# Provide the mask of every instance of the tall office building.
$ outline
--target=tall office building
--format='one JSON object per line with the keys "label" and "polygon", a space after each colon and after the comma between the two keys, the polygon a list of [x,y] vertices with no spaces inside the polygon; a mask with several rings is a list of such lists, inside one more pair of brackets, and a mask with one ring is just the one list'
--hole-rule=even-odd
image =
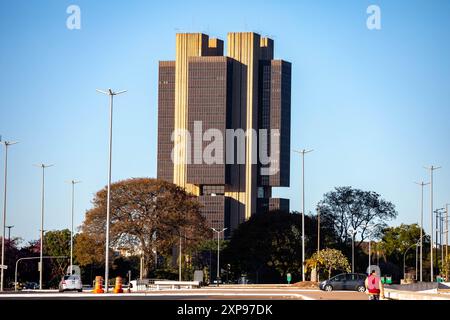
{"label": "tall office building", "polygon": [[[272,187],[289,187],[290,164],[291,63],[281,60],[274,60],[274,41],[251,32],[228,34],[227,55],[223,56],[224,44],[222,40],[209,38],[206,34],[188,33],[176,35],[176,61],[159,61],[158,124],[158,158],[157,177],[184,187],[189,192],[197,196],[203,205],[202,212],[210,226],[217,229],[228,228],[224,236],[229,236],[234,229],[252,215],[270,210],[289,210],[289,199],[272,198]],[[261,160],[264,147],[272,158],[271,164]],[[210,148],[218,142],[217,134],[223,137],[223,148]],[[212,156],[216,161],[204,160],[204,154]],[[274,166],[278,169],[268,174],[269,166]],[[278,147],[272,147],[272,140],[279,141]],[[242,141],[239,137],[241,132],[247,133]],[[265,129],[269,134],[266,139],[262,138]]]}

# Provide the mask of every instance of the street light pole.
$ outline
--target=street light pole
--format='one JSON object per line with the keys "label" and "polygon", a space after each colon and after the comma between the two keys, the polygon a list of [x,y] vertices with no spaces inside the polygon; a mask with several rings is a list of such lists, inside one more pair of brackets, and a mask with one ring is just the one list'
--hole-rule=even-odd
{"label": "street light pole", "polygon": [[71,199],[71,231],[70,250],[70,274],[74,273],[73,272],[73,237],[74,217],[74,194],[75,184],[81,183],[81,181],[73,180],[70,181],[70,182],[72,186]]}
{"label": "street light pole", "polygon": [[318,237],[317,244],[317,254],[319,254],[320,248],[320,209],[317,210],[318,214],[318,227],[317,232],[318,234],[317,239]]}
{"label": "street light pole", "polygon": [[4,276],[5,254],[5,242],[6,224],[7,202],[7,180],[8,158],[8,147],[19,142],[1,141],[1,135],[0,137],[0,141],[5,147],[5,157],[4,180],[4,188],[3,211],[3,222],[2,227],[3,225],[2,239],[1,252],[2,254],[0,270],[0,292],[2,292],[4,288]]}
{"label": "street light pole", "polygon": [[[445,256],[445,260],[443,261],[447,262],[448,260],[448,239],[449,229],[448,218],[449,208],[449,204],[446,204],[446,216],[445,220],[446,228],[445,230],[446,236],[445,244],[446,242]],[[446,281],[449,281],[448,274],[448,267],[446,267]]]}
{"label": "street light pole", "polygon": [[366,228],[368,229],[368,235],[369,245],[368,250],[369,248],[368,261],[368,274],[370,274],[371,270],[370,271],[371,261],[371,238],[373,231],[374,228],[380,225],[380,224],[376,223],[378,224],[366,224]]}
{"label": "street light pole", "polygon": [[52,259],[64,258],[68,258],[65,256],[45,256],[41,257],[28,257],[20,258],[16,261],[15,268],[15,279],[14,283],[15,291],[18,291],[18,281],[17,277],[18,271],[18,265],[20,261],[25,260],[44,259],[49,259],[54,258]]}
{"label": "street light pole", "polygon": [[220,231],[215,229],[216,228],[211,228],[213,231],[217,233],[217,243],[218,241],[217,248],[217,286],[219,286],[220,272],[220,261],[219,263],[220,257],[220,233],[221,233],[228,229],[226,228],[224,228],[221,230]]}
{"label": "street light pole", "polygon": [[41,218],[40,239],[40,252],[39,273],[40,271],[39,280],[39,287],[41,291],[43,288],[43,252],[44,230],[44,202],[45,180],[45,169],[54,165],[46,165],[42,163],[43,164],[36,165],[34,166],[40,167],[42,170],[42,174],[41,205]]}
{"label": "street light pole", "polygon": [[353,233],[352,238],[352,273],[354,273],[354,245],[355,233]]}
{"label": "street light pole", "polygon": [[305,169],[304,164],[305,160],[305,154],[309,153],[313,151],[313,149],[309,150],[304,149],[300,151],[293,150],[293,151],[302,155],[302,280],[304,283],[305,279],[305,266],[304,268],[305,262],[305,212]]}
{"label": "street light pole", "polygon": [[444,261],[444,248],[443,244],[444,226],[444,213],[442,212],[440,216],[440,240],[441,258],[441,262],[443,265]]}
{"label": "street light pole", "polygon": [[403,279],[405,279],[406,270],[406,266],[405,264],[406,260],[405,257],[406,259],[406,254],[413,246],[417,246],[418,244],[418,242],[415,243],[407,248],[404,254],[403,265]]}
{"label": "street light pole", "polygon": [[179,241],[179,279],[180,283],[182,279],[182,241],[181,243],[182,239],[181,234],[180,232]]}
{"label": "street light pole", "polygon": [[440,229],[439,222],[439,210],[435,210],[436,215],[435,226],[435,233],[436,239],[435,254],[436,264],[436,268],[439,268],[439,227]]}
{"label": "street light pole", "polygon": [[430,243],[431,249],[430,248],[431,253],[430,260],[431,282],[435,281],[434,280],[434,275],[433,254],[433,210],[434,212],[433,204],[433,172],[436,170],[442,168],[440,167],[436,167],[432,165],[432,166],[428,167],[424,167],[424,168],[429,170],[430,172],[430,224],[431,230],[430,235],[431,239]]}
{"label": "street light pole", "polygon": [[435,250],[436,266],[439,267],[439,250],[442,246],[442,239],[441,235],[442,235],[441,215],[442,211],[446,209],[444,208],[439,208],[434,211],[436,215],[436,226],[435,230],[436,234],[435,233],[436,239],[436,246]]}
{"label": "street light pole", "polygon": [[108,283],[109,281],[109,237],[110,237],[109,233],[110,225],[109,227],[110,221],[110,207],[111,185],[111,179],[112,157],[112,135],[113,113],[113,99],[115,95],[118,95],[126,92],[126,90],[115,92],[110,89],[106,92],[98,89],[95,90],[98,92],[110,96],[110,110],[109,133],[109,155],[108,174],[107,197],[107,205],[106,228],[106,232],[105,255],[105,282],[104,280],[106,292],[107,294],[109,289]]}
{"label": "street light pole", "polygon": [[420,246],[416,246],[416,264],[415,269],[416,273],[415,275],[415,279],[417,282],[418,274],[418,247]]}
{"label": "street light pole", "polygon": [[350,234],[352,237],[352,273],[354,273],[354,246],[355,234],[358,232],[354,229],[349,229],[350,233]]}
{"label": "street light pole", "polygon": [[10,226],[6,226],[7,229],[8,227],[8,243],[10,243],[11,239],[10,235],[11,233],[11,228],[15,227],[12,225]]}
{"label": "street light pole", "polygon": [[422,181],[423,182],[417,183],[419,182],[414,182],[418,185],[421,186],[421,205],[420,224],[420,282],[424,281],[423,280],[423,213],[424,193],[424,186],[428,185],[431,183],[426,183]]}

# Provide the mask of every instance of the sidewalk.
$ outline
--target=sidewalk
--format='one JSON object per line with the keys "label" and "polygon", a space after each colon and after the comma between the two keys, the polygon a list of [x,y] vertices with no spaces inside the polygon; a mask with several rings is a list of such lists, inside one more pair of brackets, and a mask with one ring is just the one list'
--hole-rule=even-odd
{"label": "sidewalk", "polygon": [[444,293],[429,293],[409,291],[403,291],[385,288],[385,297],[389,299],[398,300],[450,300],[450,294]]}

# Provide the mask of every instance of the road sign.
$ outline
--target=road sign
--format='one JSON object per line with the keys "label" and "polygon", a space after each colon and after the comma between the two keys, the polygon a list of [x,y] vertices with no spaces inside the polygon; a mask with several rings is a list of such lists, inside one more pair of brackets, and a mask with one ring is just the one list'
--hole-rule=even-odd
{"label": "road sign", "polygon": [[3,269],[5,270],[9,267],[6,265],[0,265],[0,269]]}

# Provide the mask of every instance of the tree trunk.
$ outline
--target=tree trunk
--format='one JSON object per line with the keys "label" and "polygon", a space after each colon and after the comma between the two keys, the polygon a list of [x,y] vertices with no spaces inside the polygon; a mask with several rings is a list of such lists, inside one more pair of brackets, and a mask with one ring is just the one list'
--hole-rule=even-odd
{"label": "tree trunk", "polygon": [[313,282],[317,282],[317,268],[315,267],[314,266],[311,270],[311,281]]}

